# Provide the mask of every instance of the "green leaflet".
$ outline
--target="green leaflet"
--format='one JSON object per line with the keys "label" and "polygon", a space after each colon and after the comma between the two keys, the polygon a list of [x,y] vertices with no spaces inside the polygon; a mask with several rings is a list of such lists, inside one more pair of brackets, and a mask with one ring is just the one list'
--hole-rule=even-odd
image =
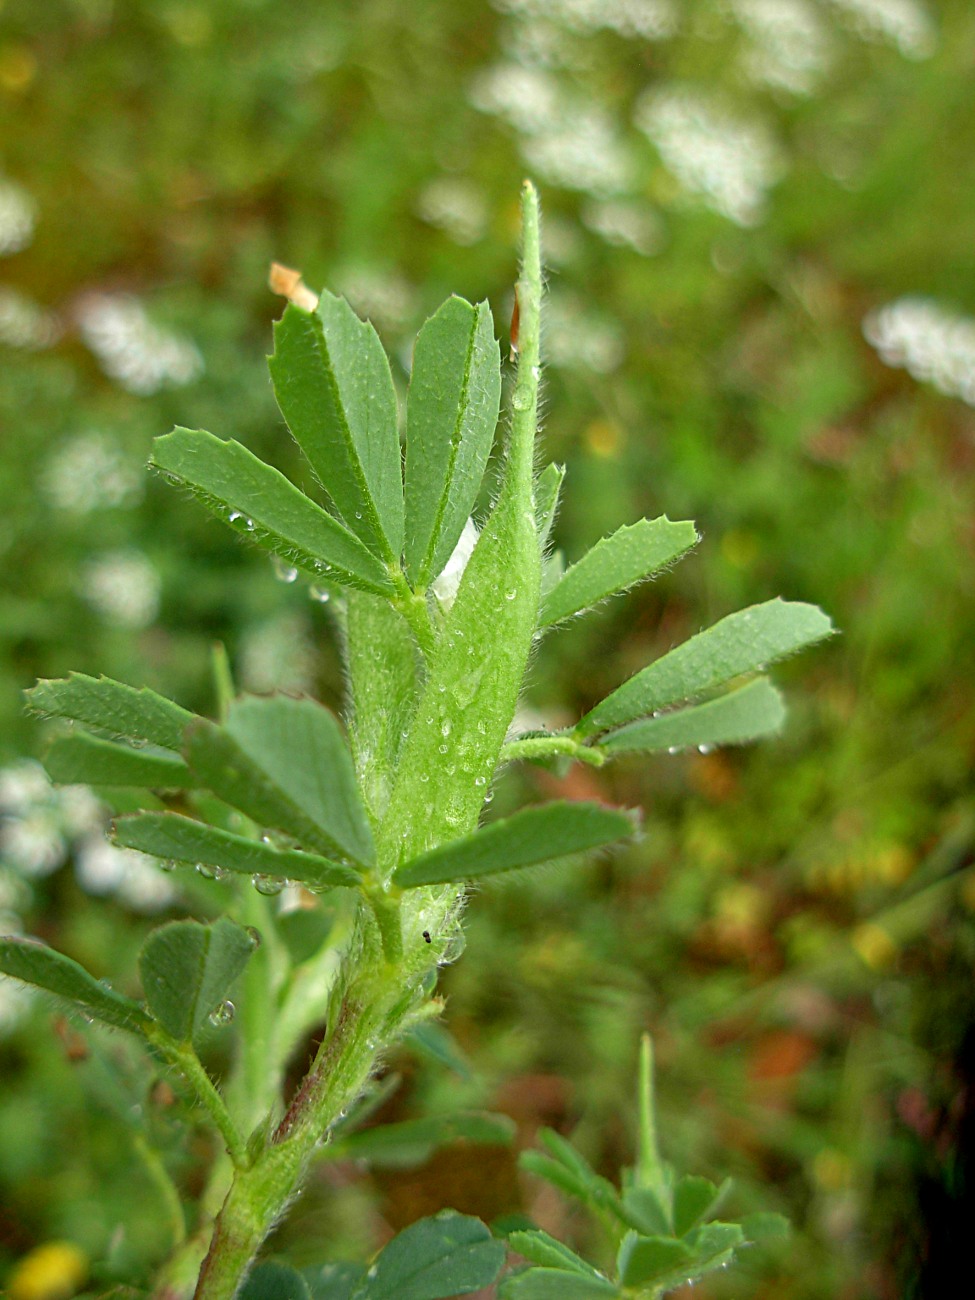
{"label": "green leaflet", "polygon": [[325,857],[337,852],[367,866],[372,864],[374,852],[370,827],[358,793],[351,758],[338,724],[326,708],[313,701],[279,695],[268,697],[242,697],[231,704],[224,726],[202,721],[189,729],[185,757],[195,773],[214,793],[262,825],[284,832]]}
{"label": "green leaflet", "polygon": [[562,484],[565,476],[565,466],[551,462],[538,476],[535,483],[535,500],[536,522],[540,546],[544,553],[547,546],[558,509]]}
{"label": "green leaflet", "polygon": [[269,367],[278,404],[292,432],[345,524],[385,563],[398,563],[402,549],[404,532],[403,488],[396,398],[387,358],[373,326],[358,319],[345,300],[323,291],[315,313],[290,304],[274,329],[275,349]]}
{"label": "green leaflet", "polygon": [[127,786],[164,789],[187,789],[196,785],[196,779],[178,755],[167,752],[133,748],[81,732],[56,739],[44,758],[44,767],[53,782],[61,784],[85,783],[92,785]]}
{"label": "green leaflet", "polygon": [[137,689],[105,677],[94,678],[81,673],[72,673],[65,679],[40,681],[25,693],[28,709],[44,717],[58,717],[80,722],[118,738],[151,743],[178,753],[181,748],[184,728],[196,716],[175,703],[145,687]]}
{"label": "green leaflet", "polygon": [[349,735],[357,774],[367,804],[375,817],[383,815],[392,788],[404,735],[408,728],[415,703],[417,665],[414,638],[402,616],[383,599],[355,592],[346,601],[345,638],[346,663],[350,697]]}
{"label": "green leaflet", "polygon": [[781,694],[764,676],[712,701],[633,723],[608,735],[598,743],[606,753],[645,752],[745,743],[780,731],[787,714]]}
{"label": "green leaflet", "polygon": [[668,1237],[643,1237],[635,1232],[629,1232],[623,1240],[617,1257],[617,1271],[622,1284],[628,1286],[646,1285],[661,1280],[694,1263],[696,1254],[683,1242]]}
{"label": "green leaflet", "polygon": [[555,802],[525,809],[510,817],[484,826],[474,834],[439,847],[403,865],[394,873],[393,881],[403,888],[480,879],[495,874],[608,845],[633,834],[636,826],[631,815],[597,805],[578,802]]}
{"label": "green leaflet", "polygon": [[423,588],[443,570],[471,513],[484,474],[498,420],[501,387],[500,352],[487,302],[474,307],[456,295],[447,300],[422,328],[416,342],[408,396],[405,486],[405,567],[414,587]]}
{"label": "green leaflet", "polygon": [[258,943],[250,933],[223,916],[211,925],[204,925],[192,920],[170,922],[150,932],[139,954],[139,970],[148,1007],[153,1016],[172,1037],[181,1042],[192,1040],[203,1028],[209,1017],[222,1003],[233,982],[241,972]]}
{"label": "green leaflet", "polygon": [[669,521],[665,516],[654,520],[644,520],[621,528],[595,545],[580,561],[568,568],[543,601],[540,618],[541,626],[554,624],[596,604],[600,601],[652,576],[676,560],[700,540],[693,523]]}
{"label": "green leaflet", "polygon": [[674,1234],[679,1237],[686,1235],[702,1222],[714,1216],[730,1185],[729,1180],[719,1187],[709,1180],[700,1176],[688,1175],[679,1179],[674,1189],[673,1202]]}
{"label": "green leaflet", "polygon": [[268,844],[231,833],[175,813],[144,812],[115,820],[113,837],[117,843],[168,860],[190,864],[203,864],[223,870],[250,875],[258,874],[301,882],[313,888],[359,885],[362,876],[352,868],[313,854],[274,848]]}
{"label": "green leaflet", "polygon": [[281,473],[258,458],[236,441],[219,439],[210,433],[179,428],[155,441],[151,464],[191,492],[215,515],[244,536],[311,575],[347,586],[373,592],[389,592],[394,589],[385,565],[350,531],[304,494]]}
{"label": "green leaflet", "polygon": [[494,1281],[503,1265],[505,1254],[504,1243],[493,1239],[487,1227],[478,1219],[444,1210],[435,1216],[420,1220],[396,1236],[381,1252],[353,1295],[353,1300],[440,1300],[482,1289]]}
{"label": "green leaflet", "polygon": [[150,1024],[149,1019],[138,1003],[117,993],[95,979],[80,964],[35,939],[0,935],[0,973],[33,985],[66,1000],[84,1015],[130,1032],[144,1033]]}
{"label": "green leaflet", "polygon": [[505,1278],[499,1289],[500,1300],[604,1300],[608,1297],[619,1296],[618,1288],[606,1278],[599,1276],[590,1277],[565,1269],[545,1267],[531,1269]]}
{"label": "green leaflet", "polygon": [[509,1246],[516,1252],[531,1262],[542,1267],[551,1267],[570,1270],[587,1277],[599,1277],[598,1272],[590,1264],[561,1242],[540,1229],[532,1229],[509,1233],[507,1239]]}
{"label": "green leaflet", "polygon": [[631,721],[672,704],[682,702],[720,686],[745,673],[761,671],[764,667],[832,634],[832,621],[817,607],[800,602],[786,602],[779,598],[733,613],[649,665],[606,698],[581,720],[575,731],[583,736]]}

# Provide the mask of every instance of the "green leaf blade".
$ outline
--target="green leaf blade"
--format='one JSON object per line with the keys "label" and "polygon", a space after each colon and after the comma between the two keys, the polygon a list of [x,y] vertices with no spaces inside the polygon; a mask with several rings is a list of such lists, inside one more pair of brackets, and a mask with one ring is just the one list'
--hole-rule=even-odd
{"label": "green leaf blade", "polygon": [[404,888],[477,879],[608,845],[633,834],[636,827],[631,815],[593,804],[566,802],[555,802],[541,807],[524,809],[511,817],[489,824],[472,835],[435,849],[406,863],[394,873],[393,882]]}
{"label": "green leaf blade", "polygon": [[623,527],[599,542],[577,563],[568,568],[542,602],[540,626],[548,626],[570,617],[660,572],[697,543],[699,537],[693,524],[685,521],[671,521],[664,516],[654,520],[642,520],[633,525]]}
{"label": "green leaf blade", "polygon": [[394,590],[387,569],[356,535],[299,490],[285,476],[234,440],[222,440],[207,432],[176,428],[173,432],[155,440],[151,465],[195,495],[207,509],[238,533],[313,576],[378,594]]}
{"label": "green leaf blade", "polygon": [[200,780],[224,800],[260,824],[285,832],[324,857],[336,852],[369,867],[375,855],[371,832],[357,789],[352,762],[338,725],[327,709],[313,701],[280,696],[242,697],[232,704],[223,727],[202,721],[189,729],[186,752],[188,762]]}
{"label": "green leaf blade", "polygon": [[441,1300],[481,1289],[492,1284],[503,1265],[505,1254],[504,1243],[494,1240],[486,1226],[475,1218],[444,1210],[433,1217],[421,1220],[397,1235],[382,1251],[354,1296],[354,1300]]}
{"label": "green leaf blade", "polygon": [[550,1267],[529,1269],[505,1278],[499,1289],[500,1300],[604,1300],[608,1297],[618,1297],[620,1293],[616,1286],[605,1277],[587,1277],[569,1270]]}
{"label": "green leaf blade", "polygon": [[258,1264],[250,1274],[238,1294],[237,1300],[312,1300],[311,1292],[305,1279],[293,1268],[278,1261],[265,1261]]}
{"label": "green leaf blade", "polygon": [[70,673],[66,679],[43,679],[25,693],[28,710],[42,717],[67,719],[85,724],[116,738],[150,743],[178,753],[181,747],[184,729],[196,716],[146,687],[134,688],[105,677],[94,678],[80,673]]}
{"label": "green leaf blade", "polygon": [[643,1286],[653,1283],[661,1283],[681,1273],[695,1262],[695,1252],[682,1241],[666,1237],[644,1237],[630,1231],[623,1240],[617,1257],[617,1269],[621,1282],[626,1286]]}
{"label": "green leaf blade", "polygon": [[780,732],[785,720],[786,710],[782,695],[764,676],[712,701],[633,723],[607,736],[599,742],[599,748],[608,753],[677,751],[683,749],[747,743]]}
{"label": "green leaf blade", "polygon": [[113,839],[120,845],[147,853],[165,860],[192,865],[201,864],[221,870],[247,875],[257,874],[299,882],[312,888],[353,887],[361,883],[361,874],[352,868],[316,855],[295,850],[277,849],[268,844],[228,832],[173,812],[145,812],[119,818],[114,823]]}
{"label": "green leaf blade", "polygon": [[535,483],[535,501],[536,523],[540,546],[543,552],[546,550],[558,510],[561,490],[565,474],[565,466],[552,462],[538,476]]}
{"label": "green leaf blade", "polygon": [[586,1277],[601,1277],[594,1268],[562,1242],[540,1229],[531,1229],[509,1233],[507,1239],[512,1250],[538,1266],[566,1269]]}
{"label": "green leaf blade", "polygon": [[197,785],[194,776],[179,756],[168,752],[131,748],[81,731],[56,739],[44,758],[45,769],[53,782],[60,784],[87,784],[97,786],[124,786],[151,789],[189,789]]}
{"label": "green leaf blade", "polygon": [[407,405],[407,445],[405,479],[405,563],[414,587],[424,587],[444,568],[471,513],[485,471],[498,419],[501,389],[500,352],[487,302],[474,307],[456,295],[447,300],[422,328],[416,342]]}
{"label": "green leaf blade", "polygon": [[37,987],[68,1002],[86,1016],[134,1033],[144,1034],[151,1022],[138,1003],[115,992],[98,981],[78,963],[35,939],[0,935],[0,973]]}
{"label": "green leaf blade", "polygon": [[516,1126],[509,1117],[485,1112],[462,1112],[451,1115],[431,1116],[368,1128],[342,1138],[329,1147],[328,1158],[349,1158],[369,1161],[373,1165],[390,1168],[403,1168],[422,1164],[436,1150],[459,1140],[482,1145],[510,1145],[515,1135]]}
{"label": "green leaf blade", "polygon": [[258,943],[250,933],[223,916],[210,926],[189,920],[171,922],[151,931],[139,953],[139,968],[148,1007],[153,1016],[170,1036],[181,1042],[192,1041],[203,1028],[209,1016],[219,1007],[231,985],[241,972]]}
{"label": "green leaf blade", "polygon": [[395,391],[387,358],[373,326],[359,319],[345,300],[323,291],[315,313],[290,304],[274,329],[275,349],[269,367],[277,401],[288,426],[346,525],[384,562],[398,562],[403,545],[404,521],[402,474]]}
{"label": "green leaf blade", "polygon": [[778,598],[731,614],[646,667],[595,707],[580,723],[576,732],[586,735],[620,725],[713,690],[744,674],[755,672],[833,634],[832,621],[817,607],[801,602],[788,602]]}

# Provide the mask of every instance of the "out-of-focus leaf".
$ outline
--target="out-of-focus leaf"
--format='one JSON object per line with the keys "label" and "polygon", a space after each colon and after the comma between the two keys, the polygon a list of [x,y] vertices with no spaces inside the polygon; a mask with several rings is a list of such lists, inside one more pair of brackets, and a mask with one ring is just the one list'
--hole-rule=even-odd
{"label": "out-of-focus leaf", "polygon": [[720,1187],[703,1177],[689,1175],[680,1178],[674,1188],[673,1207],[674,1232],[676,1236],[682,1237],[696,1227],[704,1220],[714,1215],[730,1185],[727,1181]]}
{"label": "out-of-focus leaf", "polygon": [[779,732],[787,714],[781,694],[766,678],[760,678],[725,695],[703,704],[671,712],[630,724],[600,741],[600,747],[608,753],[661,751],[744,743]]}
{"label": "out-of-focus leaf", "polygon": [[488,303],[473,307],[460,297],[450,297],[425,324],[417,337],[408,394],[405,487],[405,566],[414,586],[424,587],[445,567],[475,503],[489,455],[498,419],[501,387],[500,352]]}
{"label": "out-of-focus leaf", "polygon": [[268,363],[278,403],[292,432],[345,524],[384,562],[398,562],[402,551],[404,527],[402,472],[396,398],[389,365],[381,343],[372,325],[357,318],[347,301],[324,291],[314,313],[291,304],[274,328],[275,350]]}
{"label": "out-of-focus leaf", "polygon": [[223,916],[210,926],[189,920],[170,922],[150,932],[139,953],[139,970],[148,1007],[154,1017],[171,1036],[180,1041],[189,1041],[200,1032],[209,1017],[222,1003],[228,990],[258,945],[253,934]]}
{"label": "out-of-focus leaf", "polygon": [[693,1251],[681,1241],[666,1237],[644,1237],[634,1232],[629,1232],[620,1246],[617,1261],[617,1269],[620,1280],[626,1286],[640,1286],[656,1282],[693,1263],[695,1256]]}
{"label": "out-of-focus leaf", "polygon": [[312,1294],[306,1281],[296,1270],[285,1264],[275,1261],[266,1261],[257,1265],[250,1274],[237,1295],[237,1300],[312,1300]]}
{"label": "out-of-focus leaf", "polygon": [[0,973],[33,985],[66,1000],[86,1017],[98,1019],[115,1027],[142,1034],[150,1024],[149,1019],[138,1003],[115,992],[106,985],[94,979],[80,964],[35,939],[0,935]]}
{"label": "out-of-focus leaf", "polygon": [[299,882],[315,888],[358,885],[362,876],[353,868],[310,853],[274,848],[268,844],[231,833],[181,815],[169,812],[147,812],[120,818],[114,824],[114,837],[117,843],[164,859],[191,864],[202,864],[228,871],[250,875],[255,873]]}
{"label": "out-of-focus leaf", "polygon": [[523,1272],[511,1275],[504,1280],[499,1288],[499,1300],[603,1300],[621,1295],[618,1289],[609,1279],[601,1277],[588,1277],[572,1271],[553,1268],[532,1268]]}
{"label": "out-of-focus leaf", "polygon": [[393,881],[404,888],[477,879],[614,843],[633,834],[636,828],[632,815],[591,804],[576,802],[554,802],[547,805],[525,809],[508,818],[487,825],[474,834],[434,850],[405,864],[394,873]]}
{"label": "out-of-focus leaf", "polygon": [[197,782],[185,763],[178,755],[163,750],[137,749],[82,732],[75,733],[56,739],[44,758],[44,766],[52,781],[61,784],[84,784],[169,789],[191,789]]}
{"label": "out-of-focus leaf", "polygon": [[602,600],[652,576],[673,562],[697,542],[698,536],[693,523],[669,521],[665,516],[654,520],[643,519],[635,524],[624,526],[599,542],[578,562],[567,569],[559,581],[543,600],[540,615],[540,625],[551,625],[593,606]]}
{"label": "out-of-focus leaf", "polygon": [[375,856],[371,833],[359,795],[350,757],[337,722],[324,707],[311,700],[276,697],[243,697],[232,704],[223,727],[202,721],[189,729],[186,756],[192,770],[214,793],[262,825],[282,831],[325,856],[336,852],[369,866]]}
{"label": "out-of-focus leaf", "polygon": [[238,532],[297,567],[324,580],[373,592],[392,592],[393,586],[387,570],[358,537],[305,495],[280,472],[257,458],[237,441],[220,439],[207,432],[179,428],[155,441],[151,464],[194,494],[215,516]]}
{"label": "out-of-focus leaf", "polygon": [[816,606],[776,599],[733,613],[644,668],[600,703],[578,724],[577,733],[584,735],[620,725],[671,705],[688,700],[727,683],[741,675],[763,670],[766,666],[832,634],[832,621]]}
{"label": "out-of-focus leaf", "polygon": [[330,1157],[362,1159],[383,1167],[407,1167],[423,1163],[436,1149],[458,1140],[487,1145],[510,1145],[516,1130],[514,1122],[507,1116],[481,1112],[462,1113],[432,1116],[362,1130],[340,1140],[327,1149]]}
{"label": "out-of-focus leaf", "polygon": [[117,738],[150,743],[179,753],[185,727],[196,716],[148,688],[134,688],[105,677],[94,678],[80,673],[72,673],[65,679],[40,681],[25,693],[28,709],[42,716],[69,719],[97,729]]}
{"label": "out-of-focus leaf", "polygon": [[365,1266],[349,1263],[330,1263],[324,1265],[305,1268],[302,1275],[309,1289],[311,1300],[351,1300],[366,1272]]}
{"label": "out-of-focus leaf", "polygon": [[531,1229],[508,1233],[507,1240],[511,1249],[536,1265],[570,1270],[588,1277],[599,1277],[598,1271],[563,1243],[540,1229]]}

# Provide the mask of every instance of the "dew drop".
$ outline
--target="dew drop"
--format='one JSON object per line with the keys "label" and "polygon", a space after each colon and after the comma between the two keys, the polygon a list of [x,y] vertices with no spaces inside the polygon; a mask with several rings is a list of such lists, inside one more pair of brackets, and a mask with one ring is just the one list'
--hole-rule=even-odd
{"label": "dew drop", "polygon": [[427,773],[422,773],[419,777],[420,783],[426,783],[429,781],[429,777]]}
{"label": "dew drop", "polygon": [[714,750],[715,746],[712,744],[703,743],[698,745],[698,752],[702,755],[710,754]]}
{"label": "dew drop", "polygon": [[195,865],[196,872],[205,879],[212,880],[221,879],[224,873],[218,868],[209,864],[200,862]]}
{"label": "dew drop", "polygon": [[438,752],[442,755],[446,755],[449,751],[449,747],[445,744],[438,745]]}
{"label": "dew drop", "polygon": [[451,724],[449,720],[445,720],[441,727],[441,734],[446,739],[451,733]]}
{"label": "dew drop", "polygon": [[677,755],[680,751],[680,747],[675,745],[668,747],[667,751],[670,756]]}
{"label": "dew drop", "polygon": [[246,932],[256,948],[261,946],[263,940],[260,932],[255,926],[246,926]]}
{"label": "dew drop", "polygon": [[255,527],[255,523],[253,519],[249,518],[244,518],[244,526],[247,531],[254,531]]}
{"label": "dew drop", "polygon": [[227,1025],[233,1020],[236,1009],[233,1002],[225,999],[211,1012],[208,1018],[210,1024],[216,1027]]}
{"label": "dew drop", "polygon": [[329,590],[323,587],[316,585],[309,587],[309,597],[313,600],[323,604],[328,602],[331,598],[331,594]]}
{"label": "dew drop", "polygon": [[179,864],[174,860],[160,860],[158,863],[158,869],[166,873],[175,871]]}
{"label": "dew drop", "polygon": [[512,406],[517,411],[525,411],[529,409],[531,405],[531,395],[526,387],[521,386],[516,388],[512,398]]}
{"label": "dew drop", "polygon": [[494,791],[490,791],[485,794],[484,799],[484,804],[489,804],[493,801],[494,797]]}
{"label": "dew drop", "polygon": [[294,565],[290,564],[282,557],[278,555],[274,555],[271,562],[276,578],[281,581],[288,584],[295,582],[298,576],[298,569]]}
{"label": "dew drop", "polygon": [[355,515],[356,520],[361,520],[362,518],[362,513],[356,510]]}
{"label": "dew drop", "polygon": [[235,510],[230,512],[228,518],[228,522],[232,523],[236,522],[242,518],[242,512]]}
{"label": "dew drop", "polygon": [[483,787],[487,782],[487,778],[483,776],[478,776],[475,780],[474,784],[478,787]]}
{"label": "dew drop", "polygon": [[506,601],[512,601],[516,598],[517,594],[517,589],[512,589],[505,592],[505,597]]}
{"label": "dew drop", "polygon": [[286,882],[282,879],[258,873],[252,877],[252,883],[257,892],[265,896],[272,897],[282,893]]}

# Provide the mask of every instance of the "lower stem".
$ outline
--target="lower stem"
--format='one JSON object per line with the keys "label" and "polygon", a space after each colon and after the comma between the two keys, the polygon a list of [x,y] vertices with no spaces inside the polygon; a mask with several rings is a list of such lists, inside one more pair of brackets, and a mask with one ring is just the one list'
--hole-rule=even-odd
{"label": "lower stem", "polygon": [[232,1300],[264,1241],[304,1183],[317,1147],[327,1140],[330,1128],[360,1093],[373,1070],[382,1047],[392,1041],[415,1000],[397,978],[394,997],[373,989],[350,990],[308,1073],[267,1146],[251,1167],[237,1169],[229,1192],[214,1225],[213,1237],[199,1276],[193,1300]]}

